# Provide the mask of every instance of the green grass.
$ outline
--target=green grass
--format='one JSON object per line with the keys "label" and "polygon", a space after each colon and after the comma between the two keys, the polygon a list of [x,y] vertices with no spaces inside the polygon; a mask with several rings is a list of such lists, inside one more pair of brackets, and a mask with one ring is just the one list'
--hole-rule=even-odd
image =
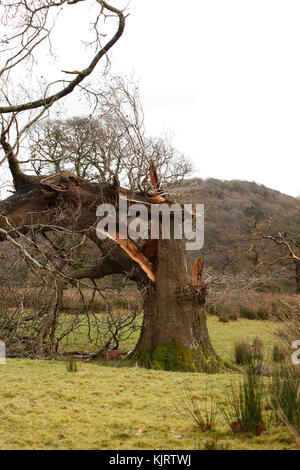
{"label": "green grass", "polygon": [[[240,339],[242,335],[248,337],[251,343],[258,334],[264,340],[264,350],[271,356],[271,351],[274,340],[274,330],[282,325],[277,322],[254,320],[250,320],[241,318],[237,321],[225,323],[219,321],[218,317],[209,315],[207,321],[209,332],[214,346],[218,354],[225,360],[233,360],[233,347],[235,340]],[[89,327],[86,316],[82,315],[80,326],[75,332],[67,335],[61,343],[61,350],[69,351],[80,350],[90,351],[96,349],[89,343],[88,336]],[[121,344],[120,349],[125,351],[133,349],[139,337],[139,332],[135,332],[129,340]],[[67,315],[65,322],[68,321]],[[71,317],[69,321],[73,321]],[[93,337],[93,332],[91,336]]]}
{"label": "green grass", "polygon": [[[67,373],[65,362],[55,361],[38,361],[22,359],[8,359],[6,366],[0,366],[0,449],[187,449],[204,448],[208,438],[217,438],[219,443],[230,449],[291,449],[295,447],[293,438],[285,427],[271,428],[257,437],[235,435],[230,431],[219,412],[215,431],[201,434],[181,407],[183,387],[187,384],[195,400],[199,400],[199,405],[204,407],[207,390],[212,390],[215,398],[225,404],[232,381],[240,381],[240,375],[227,373],[214,375],[147,370],[134,367],[109,367],[93,363],[78,363],[78,373]],[[266,342],[271,341],[270,330],[270,322],[243,320],[226,324],[210,318],[209,323],[210,332],[217,351],[224,358],[231,358],[234,340],[237,336],[248,336],[252,339],[256,336],[260,325],[259,335]]]}
{"label": "green grass", "polygon": [[[72,331],[60,341],[59,350],[60,352],[77,351],[93,352],[99,349],[97,342],[97,331],[94,317],[89,318],[84,314],[80,315],[74,331]],[[139,332],[135,331],[129,339],[121,343],[120,348],[121,351],[127,351],[133,349],[139,337]],[[63,331],[68,330],[68,326],[74,322],[74,317],[71,315],[62,314],[60,318],[62,319],[62,326],[59,327],[57,331],[57,336],[59,337]],[[141,314],[138,320],[140,326],[142,323],[142,316]],[[106,315],[102,313],[98,315]]]}
{"label": "green grass", "polygon": [[216,316],[209,316],[207,323],[211,339],[217,353],[225,360],[232,361],[234,357],[233,350],[235,341],[243,337],[247,337],[251,344],[257,335],[261,338],[264,344],[264,348],[267,358],[270,358],[272,354],[272,347],[275,340],[274,331],[282,325],[278,322],[272,321],[250,320],[241,318],[237,321],[226,323],[220,322]]}

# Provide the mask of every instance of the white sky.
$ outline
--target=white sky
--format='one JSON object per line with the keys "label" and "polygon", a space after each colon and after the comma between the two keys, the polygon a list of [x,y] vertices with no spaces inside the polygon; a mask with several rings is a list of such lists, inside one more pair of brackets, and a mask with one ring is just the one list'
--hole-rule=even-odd
{"label": "white sky", "polygon": [[113,51],[114,69],[123,72],[133,71],[140,80],[141,94],[149,132],[156,134],[166,129],[172,131],[174,145],[191,157],[198,169],[198,176],[255,181],[288,194],[296,196],[300,194],[299,162],[300,144],[300,0],[193,0],[186,2],[175,0],[131,0],[129,8],[131,12],[124,35]]}
{"label": "white sky", "polygon": [[[112,73],[133,74],[140,82],[141,97],[146,119],[146,127],[149,134],[157,135],[167,130],[173,135],[173,145],[192,159],[197,169],[196,176],[255,181],[294,196],[300,195],[299,161],[300,142],[300,0],[191,0],[187,2],[176,0],[131,0],[124,34],[111,51]],[[72,32],[81,40],[81,32],[86,30],[83,20],[88,7],[86,1],[67,8],[68,12],[67,20],[62,18],[57,22],[56,44],[61,53],[61,69],[72,70],[88,65],[88,57],[78,49]],[[51,78],[52,70],[49,66],[49,59],[45,55],[44,59],[46,79]],[[82,113],[82,104],[72,103],[70,111],[76,114]],[[127,0],[111,0],[112,4],[119,6]],[[57,78],[56,68],[52,76]]]}

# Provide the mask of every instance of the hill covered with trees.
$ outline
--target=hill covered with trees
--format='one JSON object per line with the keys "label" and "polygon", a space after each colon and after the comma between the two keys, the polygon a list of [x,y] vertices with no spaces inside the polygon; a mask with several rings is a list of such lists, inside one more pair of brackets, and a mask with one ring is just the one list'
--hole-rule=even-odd
{"label": "hill covered with trees", "polygon": [[[300,200],[271,189],[257,183],[237,180],[225,181],[210,178],[206,179],[194,178],[183,182],[180,200],[186,202],[200,203],[204,204],[205,216],[205,239],[203,249],[198,252],[186,252],[188,261],[200,256],[205,258],[205,266],[219,272],[228,272],[232,273],[260,271],[268,267],[264,262],[273,262],[283,253],[283,248],[277,245],[269,239],[264,239],[253,234],[258,231],[265,235],[283,233],[296,244],[300,236]],[[289,261],[284,261],[276,264],[270,268],[272,272],[281,272],[290,279],[290,288],[294,288],[295,266]],[[257,266],[262,263],[261,267]]]}

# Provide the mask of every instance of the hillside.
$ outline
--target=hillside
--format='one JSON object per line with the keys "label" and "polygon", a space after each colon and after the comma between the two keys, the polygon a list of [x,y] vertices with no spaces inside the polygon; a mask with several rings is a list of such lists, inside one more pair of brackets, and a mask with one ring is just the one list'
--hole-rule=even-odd
{"label": "hillside", "polygon": [[[214,179],[207,179],[193,178],[182,183],[180,188],[176,187],[176,196],[172,199],[185,203],[199,203],[204,204],[205,214],[205,232],[204,247],[199,251],[187,251],[186,256],[190,269],[194,259],[200,257],[205,259],[205,268],[218,273],[239,273],[243,272],[252,273],[254,266],[247,252],[250,246],[249,238],[253,229],[254,218],[246,212],[249,207],[255,207],[260,214],[262,222],[267,223],[269,219],[273,218],[273,232],[280,231],[286,231],[294,237],[300,238],[300,200],[271,189],[257,183],[237,180],[225,181]],[[284,291],[295,292],[295,267],[290,263],[286,263],[282,266],[274,265],[273,272],[280,273],[286,278]],[[261,242],[257,248],[261,259],[274,260],[278,255],[278,248],[269,242]],[[14,268],[16,272],[16,281],[24,279],[28,270],[24,263],[19,262],[19,265]],[[18,253],[17,249],[8,242],[4,242],[6,255],[13,259]],[[85,259],[93,260],[94,253],[92,244],[85,254]],[[0,272],[0,283],[2,272],[6,272],[8,268],[3,260]]]}
{"label": "hillside", "polygon": [[[205,239],[204,248],[199,252],[187,252],[189,262],[193,258],[200,256],[205,258],[206,266],[221,272],[225,271],[238,272],[251,269],[251,263],[245,254],[250,243],[246,240],[254,225],[254,217],[247,215],[247,208],[254,207],[260,212],[262,221],[267,222],[271,217],[273,221],[273,229],[286,231],[294,236],[299,233],[300,221],[300,200],[271,189],[257,183],[237,180],[225,181],[214,179],[195,179],[185,181],[182,185],[183,192],[179,199],[184,202],[203,203],[205,208]],[[274,248],[269,244],[261,247],[262,254],[271,249],[270,257]],[[289,265],[288,270],[293,269]]]}

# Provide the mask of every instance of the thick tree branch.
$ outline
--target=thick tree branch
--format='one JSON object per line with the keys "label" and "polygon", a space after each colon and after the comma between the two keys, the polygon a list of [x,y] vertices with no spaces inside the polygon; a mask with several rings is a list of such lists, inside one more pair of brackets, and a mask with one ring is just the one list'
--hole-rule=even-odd
{"label": "thick tree branch", "polygon": [[0,139],[0,143],[4,151],[9,164],[10,171],[13,179],[14,186],[16,190],[25,189],[25,187],[31,184],[36,180],[40,179],[39,177],[35,176],[26,175],[21,171],[19,163],[17,157],[12,148],[10,144],[6,139],[7,130],[5,130],[2,123],[2,130]]}
{"label": "thick tree branch", "polygon": [[73,91],[85,78],[91,74],[102,57],[105,56],[122,35],[125,27],[125,17],[122,11],[110,5],[106,2],[101,0],[96,1],[101,5],[102,9],[107,10],[117,15],[119,20],[118,28],[115,34],[95,56],[87,68],[79,72],[77,76],[65,87],[56,93],[47,97],[44,97],[34,101],[20,104],[17,105],[5,106],[0,107],[0,114],[10,113],[15,112],[15,113],[27,110],[35,109],[41,107],[48,107],[53,105],[57,101],[73,92]]}

